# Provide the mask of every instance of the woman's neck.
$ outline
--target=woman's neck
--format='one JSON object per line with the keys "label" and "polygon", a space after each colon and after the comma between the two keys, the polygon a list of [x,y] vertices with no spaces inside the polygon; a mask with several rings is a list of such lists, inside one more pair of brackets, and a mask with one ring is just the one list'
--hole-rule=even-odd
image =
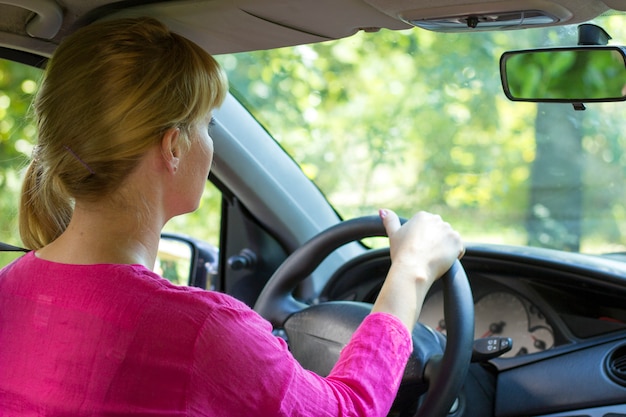
{"label": "woman's neck", "polygon": [[65,231],[52,243],[37,251],[38,257],[52,261],[73,264],[140,264],[152,270],[156,258],[160,236],[160,232],[164,222],[160,220],[158,213],[144,214],[139,214],[136,208],[113,207],[106,204],[77,204],[70,223]]}

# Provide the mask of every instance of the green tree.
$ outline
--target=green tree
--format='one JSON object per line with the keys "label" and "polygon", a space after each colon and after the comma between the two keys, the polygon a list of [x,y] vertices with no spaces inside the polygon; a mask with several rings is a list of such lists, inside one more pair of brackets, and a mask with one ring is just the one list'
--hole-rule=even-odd
{"label": "green tree", "polygon": [[[519,31],[514,37],[501,33],[441,34],[415,29],[397,32],[360,33],[346,40],[217,57],[228,72],[235,95],[242,100],[327,195],[339,212],[346,218],[375,212],[381,206],[393,207],[406,217],[420,209],[435,210],[451,221],[470,239],[507,235],[508,242],[560,245],[565,241],[571,249],[609,240],[617,243],[626,232],[625,188],[626,158],[621,107],[610,105],[588,106],[602,110],[602,118],[590,118],[569,108],[560,116],[572,123],[568,132],[554,131],[556,114],[532,103],[512,103],[503,96],[498,71],[498,57],[506,50],[544,46],[532,30]],[[22,171],[31,153],[36,130],[28,118],[28,108],[40,74],[36,69],[0,61],[0,212],[3,217],[0,240],[18,245],[16,210]],[[217,244],[220,193],[209,184],[199,212],[172,220],[166,230],[187,233]],[[566,176],[571,188],[585,190],[569,200],[553,195],[549,188],[533,193],[530,189],[544,180],[548,171],[560,175],[545,183],[556,185]],[[615,39],[626,39],[626,31],[617,19],[608,19],[607,29]],[[610,163],[610,170],[596,168]]]}
{"label": "green tree", "polygon": [[[613,181],[616,194],[609,197],[592,188],[583,194],[580,188],[594,181],[590,165],[611,154],[617,167],[624,169],[624,159],[617,143],[620,139],[619,107],[607,107],[607,121],[600,130],[570,107],[548,105],[538,108],[536,104],[507,102],[502,93],[498,69],[499,54],[507,50],[546,46],[545,33],[527,30],[510,37],[503,33],[439,34],[415,29],[401,32],[360,33],[347,40],[221,57],[239,97],[244,98],[260,119],[326,194],[344,217],[373,213],[379,206],[392,206],[406,216],[421,208],[433,209],[455,222],[469,236],[512,234],[514,242],[578,249],[583,229],[591,235],[615,235],[615,224],[595,228],[581,218],[595,211],[621,216],[624,191]],[[567,39],[567,34],[554,32],[547,44],[554,47],[556,39]],[[569,186],[568,196],[554,195],[554,186]],[[560,132],[554,109],[559,108]],[[573,36],[569,45],[577,43]]]}
{"label": "green tree", "polygon": [[[458,221],[483,217],[497,224],[511,214],[506,210],[524,206],[523,177],[518,172],[527,162],[528,134],[521,140],[495,117],[503,105],[496,54],[506,48],[497,36],[490,34],[436,35],[428,31],[413,30],[401,32],[383,31],[375,34],[361,33],[345,41],[234,55],[221,58],[240,97],[245,98],[260,119],[301,165],[306,173],[325,191],[341,213],[347,217],[373,213],[380,205],[393,206],[406,216],[421,208],[465,214]],[[454,52],[456,56],[452,61],[444,51]],[[511,151],[501,156],[503,146]],[[415,191],[407,195],[406,189]]]}
{"label": "green tree", "polygon": [[[31,154],[36,130],[29,118],[29,108],[41,71],[37,69],[8,61],[0,60],[0,213],[3,220],[0,225],[0,241],[18,245],[20,241],[17,235],[17,204],[21,182],[21,171],[25,166]],[[5,264],[17,255],[4,253],[0,255],[0,265]]]}

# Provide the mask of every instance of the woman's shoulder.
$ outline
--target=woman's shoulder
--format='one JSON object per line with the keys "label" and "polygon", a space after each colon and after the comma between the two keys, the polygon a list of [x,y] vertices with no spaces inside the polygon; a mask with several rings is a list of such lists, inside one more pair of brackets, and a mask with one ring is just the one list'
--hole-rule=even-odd
{"label": "woman's shoulder", "polygon": [[198,288],[176,285],[144,266],[136,264],[99,264],[81,265],[58,263],[38,258],[34,252],[30,252],[6,266],[0,271],[0,275],[7,285],[9,281],[20,287],[28,286],[29,290],[36,291],[43,285],[46,292],[53,291],[58,294],[77,294],[96,291],[103,296],[107,296],[119,300],[125,299],[157,304],[166,310],[178,310],[192,308],[198,312],[208,307],[241,310],[250,308],[235,298],[225,294]]}
{"label": "woman's shoulder", "polygon": [[217,311],[228,312],[238,314],[246,314],[252,312],[251,308],[243,302],[227,294],[215,291],[199,288],[174,284],[160,275],[142,266],[134,265],[130,268],[137,279],[143,281],[144,285],[148,286],[154,291],[154,295],[159,298],[162,302],[171,305],[186,304],[196,311],[208,308],[214,313]]}

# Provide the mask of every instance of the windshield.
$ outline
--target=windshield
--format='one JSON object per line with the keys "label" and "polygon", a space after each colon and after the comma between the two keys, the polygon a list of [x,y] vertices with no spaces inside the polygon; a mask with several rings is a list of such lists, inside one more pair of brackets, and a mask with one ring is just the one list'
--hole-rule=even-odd
{"label": "windshield", "polygon": [[[459,230],[467,241],[529,245],[592,253],[622,252],[626,250],[626,187],[623,180],[626,169],[624,103],[586,104],[586,111],[575,111],[571,104],[509,102],[502,91],[498,67],[499,55],[508,50],[550,46],[569,46],[577,44],[577,27],[571,27],[516,31],[444,34],[417,29],[398,32],[361,33],[346,39],[320,44],[218,57],[230,75],[231,90],[299,164],[306,175],[317,184],[343,218],[372,214],[382,207],[392,208],[407,217],[419,209],[439,213]],[[613,38],[612,44],[626,44],[624,16],[605,16],[593,22],[603,27]]]}

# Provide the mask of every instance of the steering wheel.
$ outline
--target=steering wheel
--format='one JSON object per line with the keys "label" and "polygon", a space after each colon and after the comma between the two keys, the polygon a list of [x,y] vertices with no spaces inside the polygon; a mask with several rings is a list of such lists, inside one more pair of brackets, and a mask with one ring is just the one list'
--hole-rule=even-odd
{"label": "steering wheel", "polygon": [[[275,330],[285,332],[292,354],[304,367],[324,376],[328,374],[338,358],[342,348],[371,309],[371,304],[342,301],[325,302],[310,306],[296,300],[292,293],[300,282],[312,273],[319,264],[334,250],[347,243],[369,237],[387,235],[379,216],[367,216],[342,222],[320,233],[291,254],[267,282],[254,307],[257,312],[272,323]],[[442,278],[447,339],[418,322],[412,333],[414,349],[406,368],[396,403],[403,395],[410,395],[412,401],[423,394],[416,416],[425,417],[443,417],[449,412],[465,380],[471,357],[474,332],[474,320],[473,299],[467,277],[459,261],[455,261],[452,267]],[[407,386],[411,392],[407,394]]]}

